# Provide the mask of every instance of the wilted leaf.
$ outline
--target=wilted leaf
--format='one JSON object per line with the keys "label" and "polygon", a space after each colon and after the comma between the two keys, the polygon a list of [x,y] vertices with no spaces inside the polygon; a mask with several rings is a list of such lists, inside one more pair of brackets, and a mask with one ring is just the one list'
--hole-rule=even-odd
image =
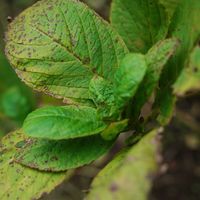
{"label": "wilted leaf", "polygon": [[146,200],[149,191],[151,187],[151,183],[153,175],[157,169],[156,155],[158,152],[159,143],[156,138],[159,131],[155,130],[146,135],[141,141],[128,150],[122,152],[103,169],[97,176],[94,180],[92,184],[91,191],[87,199],[96,200],[104,200],[123,199],[130,200],[134,199],[139,200]]}
{"label": "wilted leaf", "polygon": [[111,14],[111,23],[116,29],[122,37],[130,50],[136,52],[146,53],[149,48],[158,41],[165,38],[168,28],[167,16],[164,9],[162,5],[158,3],[158,0],[113,0]]}
{"label": "wilted leaf", "polygon": [[187,92],[196,90],[200,90],[200,48],[198,45],[192,52],[190,55],[188,66],[185,67],[182,72],[180,76],[176,82],[174,86],[174,92],[178,95],[185,95]]}
{"label": "wilted leaf", "polygon": [[46,107],[38,109],[30,114],[28,116],[25,120],[23,125],[23,129],[25,133],[29,136],[38,138],[42,138],[55,140],[68,139],[82,137],[97,134],[104,130],[107,126],[99,117],[96,109],[90,107],[82,106],[75,106],[71,105],[71,106],[56,107],[54,106]]}
{"label": "wilted leaf", "polygon": [[58,185],[65,179],[70,177],[71,171],[63,173],[51,173],[41,172],[25,167],[21,166],[21,165],[14,162],[13,157],[17,149],[23,145],[23,140],[27,138],[22,134],[18,132],[13,133],[9,134],[2,139],[0,143],[0,199],[5,200],[15,200],[22,199],[26,200],[33,199],[37,199],[44,193],[48,193],[52,190]]}
{"label": "wilted leaf", "polygon": [[82,138],[56,141],[36,139],[29,139],[26,141],[24,141],[25,145],[17,154],[15,160],[20,163],[29,167],[34,168],[41,170],[48,171],[63,171],[68,169],[75,168],[88,164],[100,157],[110,149],[114,141],[106,141],[102,139],[100,135],[96,135]]}
{"label": "wilted leaf", "polygon": [[38,90],[54,96],[60,98],[90,99],[88,88],[91,79],[96,73],[106,79],[112,80],[113,74],[118,67],[120,61],[128,51],[125,45],[113,28],[90,9],[81,2],[72,0],[65,1],[59,0],[41,0],[20,15],[10,24],[6,39],[7,40],[6,49],[6,53],[9,60],[16,70],[20,78],[26,82],[30,86]]}

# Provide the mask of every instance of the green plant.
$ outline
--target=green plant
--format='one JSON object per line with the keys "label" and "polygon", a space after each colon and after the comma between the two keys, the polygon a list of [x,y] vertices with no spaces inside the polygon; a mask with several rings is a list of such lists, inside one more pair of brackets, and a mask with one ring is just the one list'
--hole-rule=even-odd
{"label": "green plant", "polygon": [[[169,1],[155,0],[142,1],[136,0],[113,0],[111,14],[111,24],[106,22],[84,4],[74,0],[42,0],[20,14],[9,26],[6,36],[6,54],[8,59],[18,75],[25,83],[36,90],[61,99],[68,105],[57,107],[53,106],[41,108],[28,115],[21,130],[10,134],[1,140],[0,153],[0,159],[3,164],[0,168],[0,191],[7,191],[6,193],[0,192],[0,197],[4,199],[23,199],[38,198],[42,192],[48,192],[65,178],[67,170],[85,165],[95,160],[110,150],[120,133],[125,131],[136,130],[129,140],[126,150],[119,154],[103,171],[103,177],[94,181],[94,188],[88,198],[93,199],[103,191],[105,196],[101,199],[121,199],[125,195],[127,199],[141,199],[145,199],[151,185],[150,180],[146,180],[147,175],[156,171],[157,167],[155,156],[160,143],[155,139],[160,131],[159,126],[167,124],[170,120],[176,98],[175,94],[182,90],[181,95],[192,89],[199,89],[196,85],[199,81],[199,51],[198,42],[200,34],[200,27],[197,23],[200,19],[200,2],[196,0]],[[27,172],[33,180],[33,176],[44,176],[44,181],[39,183],[31,194],[26,190],[31,182],[21,186],[21,192],[16,188],[12,188],[11,185],[18,184],[21,179],[27,180]],[[155,98],[150,115],[141,123],[141,109],[153,94]],[[147,124],[152,120],[157,120],[160,124],[150,131]],[[44,187],[45,178],[51,178],[53,183],[48,187]],[[12,177],[5,186],[2,182],[5,176]],[[130,188],[122,186],[128,179]],[[137,183],[138,187],[131,191],[131,187]],[[17,173],[18,168],[24,173]],[[117,193],[111,193],[117,189]],[[185,76],[189,76],[186,81]],[[136,172],[140,168],[140,173]],[[17,176],[17,180],[12,180]]]}

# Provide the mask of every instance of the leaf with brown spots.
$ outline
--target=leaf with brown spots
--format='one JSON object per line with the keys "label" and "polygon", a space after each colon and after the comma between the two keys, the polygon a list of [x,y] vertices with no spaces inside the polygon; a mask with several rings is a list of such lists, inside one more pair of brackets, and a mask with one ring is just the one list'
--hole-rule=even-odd
{"label": "leaf with brown spots", "polygon": [[158,134],[158,130],[154,130],[149,133],[140,140],[137,144],[130,148],[124,150],[117,155],[97,176],[94,180],[91,187],[91,191],[87,199],[90,200],[96,200],[94,199],[103,200],[123,199],[130,200],[134,199],[141,200],[146,200],[147,195],[151,187],[151,179],[158,167],[156,159],[156,155],[158,152],[159,147]]}
{"label": "leaf with brown spots", "polygon": [[20,78],[36,90],[44,92],[55,97],[65,99],[67,98],[87,100],[91,99],[88,91],[90,79],[97,74],[112,82],[113,75],[119,65],[120,61],[128,51],[124,43],[117,33],[111,27],[111,26],[85,5],[79,1],[73,0],[43,0],[38,2],[18,16],[9,26],[8,32],[6,38],[6,54],[10,62],[14,67]]}
{"label": "leaf with brown spots", "polygon": [[68,169],[75,168],[88,164],[97,159],[104,154],[108,152],[113,145],[114,141],[106,141],[102,139],[100,135],[92,136],[74,139],[54,141],[53,140],[31,139],[26,140],[24,147],[15,155],[15,160],[23,165],[33,168],[45,171],[64,171]]}
{"label": "leaf with brown spots", "polygon": [[52,173],[42,172],[25,167],[15,162],[13,158],[17,150],[23,147],[24,140],[28,138],[18,131],[11,133],[6,136],[1,140],[0,145],[0,200],[19,200],[24,199],[22,200],[36,199],[40,198],[43,193],[48,193],[65,180],[65,179],[70,178],[72,171],[65,172],[59,173]]}

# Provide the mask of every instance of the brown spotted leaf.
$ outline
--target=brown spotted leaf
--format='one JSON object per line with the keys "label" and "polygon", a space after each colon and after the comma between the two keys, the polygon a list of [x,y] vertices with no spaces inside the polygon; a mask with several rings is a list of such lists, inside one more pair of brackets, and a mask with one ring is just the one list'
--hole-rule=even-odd
{"label": "brown spotted leaf", "polygon": [[48,193],[67,178],[69,178],[72,172],[52,173],[42,172],[25,167],[17,163],[15,163],[13,157],[16,152],[16,150],[21,148],[24,144],[23,140],[28,139],[24,135],[17,131],[12,133],[11,133],[6,136],[1,140],[0,145],[0,199],[3,200],[18,200],[18,199],[22,200],[37,199],[44,193]]}
{"label": "brown spotted leaf", "polygon": [[95,13],[81,2],[74,0],[43,0],[38,2],[21,14],[10,24],[6,39],[6,53],[10,62],[14,67],[19,77],[36,90],[41,91],[59,98],[67,98],[87,100],[91,98],[88,91],[89,83],[94,74],[98,74],[108,80],[112,80],[113,74],[118,67],[120,61],[128,51],[125,45],[117,33],[113,30],[109,24],[102,19]]}

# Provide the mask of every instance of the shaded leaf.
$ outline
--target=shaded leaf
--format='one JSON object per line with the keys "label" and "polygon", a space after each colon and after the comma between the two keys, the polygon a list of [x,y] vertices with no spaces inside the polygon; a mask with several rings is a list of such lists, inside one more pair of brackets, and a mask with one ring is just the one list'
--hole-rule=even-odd
{"label": "shaded leaf", "polygon": [[75,168],[88,164],[97,159],[105,153],[110,150],[110,149],[114,141],[106,141],[102,139],[100,135],[91,136],[82,138],[56,141],[36,139],[31,139],[24,141],[25,145],[16,155],[15,160],[20,163],[26,166],[37,169],[47,171],[63,171],[68,169]]}
{"label": "shaded leaf", "polygon": [[146,200],[149,191],[151,187],[151,180],[153,175],[157,169],[156,155],[158,150],[159,144],[157,137],[158,131],[156,130],[151,132],[141,139],[138,143],[128,150],[124,150],[101,171],[93,181],[91,191],[87,199],[95,200],[96,199],[100,200],[122,199],[130,200],[135,199],[142,200]]}
{"label": "shaded leaf", "polygon": [[194,48],[194,49],[190,55],[188,66],[185,67],[182,72],[178,79],[175,83],[174,87],[174,91],[177,95],[181,96],[186,94],[187,92],[196,90],[200,90],[200,47],[198,46]]}
{"label": "shaded leaf", "polygon": [[[154,108],[157,109],[159,114],[158,119],[162,119],[162,123],[166,124],[170,120],[175,100],[173,95],[173,91],[172,86],[175,82],[179,76],[184,67],[186,66],[189,53],[191,52],[194,46],[197,42],[200,34],[200,28],[199,24],[200,18],[200,0],[190,0],[192,1],[185,0],[181,0],[173,16],[169,31],[169,36],[177,38],[180,42],[180,45],[175,55],[164,68],[160,81],[158,92],[158,94],[156,98],[156,102]],[[171,110],[166,109],[166,99],[168,99],[167,104],[168,104],[167,108]]]}
{"label": "shaded leaf", "polygon": [[111,14],[111,22],[112,24],[123,38],[126,44],[131,51],[136,52],[146,53],[149,48],[158,41],[165,38],[168,29],[167,16],[164,9],[162,5],[159,4],[157,0],[142,0],[144,1],[138,0],[113,0]]}
{"label": "shaded leaf", "polygon": [[23,12],[10,24],[6,39],[6,53],[9,60],[16,70],[20,78],[26,82],[30,86],[39,91],[44,92],[58,98],[90,99],[88,88],[91,78],[96,74],[100,75],[106,79],[112,80],[114,73],[118,67],[119,62],[128,51],[125,45],[117,33],[113,30],[109,24],[102,19],[95,13],[81,2],[72,0],[65,1],[59,0],[42,0]]}
{"label": "shaded leaf", "polygon": [[67,178],[70,178],[71,171],[63,173],[51,173],[41,172],[25,167],[24,167],[19,164],[15,163],[13,159],[13,155],[15,154],[17,149],[23,145],[23,140],[27,138],[22,134],[17,131],[13,133],[9,134],[2,139],[0,143],[0,199],[4,200],[31,199],[38,199],[44,193],[48,193]]}
{"label": "shaded leaf", "polygon": [[160,41],[150,49],[146,55],[147,69],[147,71],[143,81],[140,86],[134,98],[133,103],[133,110],[132,112],[135,118],[139,116],[141,108],[150,97],[155,89],[159,86],[158,85],[161,73],[165,65],[169,59],[175,52],[178,46],[178,42],[176,39],[172,38],[173,39],[168,39]]}
{"label": "shaded leaf", "polygon": [[82,137],[97,134],[104,130],[107,126],[99,117],[96,109],[90,107],[82,106],[76,106],[70,105],[72,106],[67,106],[59,107],[51,106],[38,109],[28,115],[24,122],[23,127],[24,132],[29,136],[38,138],[42,138],[55,140],[68,139]]}
{"label": "shaded leaf", "polygon": [[168,17],[169,23],[170,23],[174,13],[181,0],[159,0],[159,1],[165,8],[168,15]]}

